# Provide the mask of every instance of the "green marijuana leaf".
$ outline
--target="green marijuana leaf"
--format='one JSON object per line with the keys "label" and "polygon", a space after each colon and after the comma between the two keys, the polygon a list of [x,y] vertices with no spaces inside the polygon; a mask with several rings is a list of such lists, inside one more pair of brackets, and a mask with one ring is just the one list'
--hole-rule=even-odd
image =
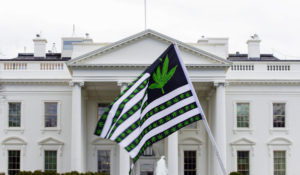
{"label": "green marijuana leaf", "polygon": [[174,67],[168,72],[168,66],[169,62],[168,55],[167,55],[163,64],[162,71],[162,73],[159,65],[158,68],[157,66],[156,72],[154,72],[152,77],[155,82],[149,86],[150,89],[154,89],[159,88],[161,89],[163,95],[165,93],[163,88],[170,79],[171,79],[175,72],[177,67],[177,65]]}

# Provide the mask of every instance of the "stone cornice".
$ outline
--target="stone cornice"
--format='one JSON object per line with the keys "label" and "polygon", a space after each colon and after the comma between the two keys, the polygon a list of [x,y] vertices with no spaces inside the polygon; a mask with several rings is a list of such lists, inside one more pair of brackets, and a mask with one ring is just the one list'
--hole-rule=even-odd
{"label": "stone cornice", "polygon": [[[68,65],[69,67],[76,68],[94,68],[92,67],[99,68],[97,67],[106,68],[141,68],[145,68],[151,65],[149,64],[114,64],[77,64],[71,64],[73,65]],[[186,64],[186,67],[189,68],[223,68],[227,68],[231,65],[225,64],[227,65],[223,64]]]}
{"label": "stone cornice", "polygon": [[298,80],[283,80],[285,79],[277,80],[266,80],[268,79],[262,80],[258,80],[252,79],[254,80],[226,80],[226,83],[227,81],[229,85],[281,85],[279,84],[286,85],[299,85],[300,83],[300,79]]}
{"label": "stone cornice", "polygon": [[1,79],[0,82],[2,84],[63,84],[68,85],[70,81],[70,79],[50,79],[52,80],[48,79],[49,80],[45,79]]}

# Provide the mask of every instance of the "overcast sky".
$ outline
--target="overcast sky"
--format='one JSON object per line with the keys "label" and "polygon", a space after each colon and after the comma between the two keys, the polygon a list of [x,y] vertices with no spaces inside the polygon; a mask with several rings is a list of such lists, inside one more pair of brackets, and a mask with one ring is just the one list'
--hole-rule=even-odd
{"label": "overcast sky", "polygon": [[[152,29],[184,42],[196,42],[201,36],[212,37],[229,37],[229,50],[232,54],[238,51],[246,53],[247,49],[246,40],[256,32],[262,40],[261,47],[262,53],[273,53],[282,59],[300,59],[300,0],[294,0],[186,0],[147,0],[147,4],[148,28]],[[48,40],[47,50],[51,49],[53,42],[57,43],[57,50],[61,51],[61,37],[67,37],[72,35],[72,27],[75,23],[77,36],[83,36],[88,32],[95,42],[113,42],[136,33],[144,30],[144,0],[27,0],[0,0],[0,58],[11,58],[16,56],[18,52],[24,52],[24,46],[28,52],[33,52],[33,46],[32,40],[36,34],[41,32],[43,37]]]}

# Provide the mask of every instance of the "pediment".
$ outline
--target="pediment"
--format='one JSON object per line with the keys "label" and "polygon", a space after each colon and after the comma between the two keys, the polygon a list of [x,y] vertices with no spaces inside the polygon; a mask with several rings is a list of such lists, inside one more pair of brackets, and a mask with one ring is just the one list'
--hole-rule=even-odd
{"label": "pediment", "polygon": [[246,145],[244,146],[248,145],[247,146],[251,145],[255,145],[255,142],[250,140],[250,139],[245,138],[242,138],[238,139],[232,142],[231,143],[232,146],[239,146]]}
{"label": "pediment", "polygon": [[268,142],[268,145],[291,145],[292,143],[289,139],[281,137],[277,137],[272,139]]}
{"label": "pediment", "polygon": [[88,66],[145,66],[149,65],[162,54],[164,50],[172,43],[177,43],[183,62],[187,65],[199,66],[203,65],[207,66],[211,65],[216,66],[229,66],[230,62],[224,59],[212,54],[192,46],[184,43],[152,30],[147,30],[137,34],[116,42],[77,57],[71,59],[68,63],[69,67]]}
{"label": "pediment", "polygon": [[91,142],[93,146],[94,145],[109,145],[116,144],[116,143],[110,140],[106,139],[104,139],[99,137],[95,139]]}
{"label": "pediment", "polygon": [[50,137],[43,139],[37,143],[40,145],[64,145],[64,142],[60,141],[60,140]]}
{"label": "pediment", "polygon": [[3,146],[4,145],[26,145],[27,143],[25,140],[19,137],[9,137],[5,139],[2,141]]}

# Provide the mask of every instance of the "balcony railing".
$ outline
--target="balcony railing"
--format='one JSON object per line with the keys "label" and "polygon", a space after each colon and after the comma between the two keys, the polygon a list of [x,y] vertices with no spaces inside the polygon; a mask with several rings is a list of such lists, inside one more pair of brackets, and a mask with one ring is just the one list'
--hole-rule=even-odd
{"label": "balcony railing", "polygon": [[27,68],[27,63],[17,62],[7,62],[9,63],[4,63],[4,70],[26,70]]}

